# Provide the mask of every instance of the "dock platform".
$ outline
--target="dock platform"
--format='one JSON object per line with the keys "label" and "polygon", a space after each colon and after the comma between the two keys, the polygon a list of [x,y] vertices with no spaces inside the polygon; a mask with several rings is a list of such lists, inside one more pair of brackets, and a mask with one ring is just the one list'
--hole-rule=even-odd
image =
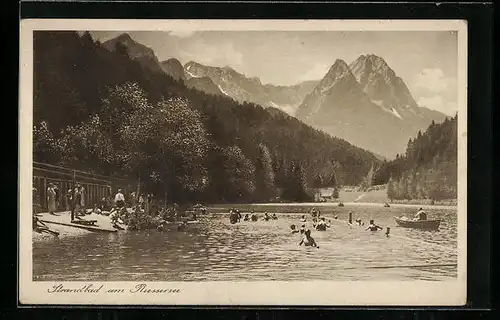
{"label": "dock platform", "polygon": [[57,215],[51,215],[47,213],[40,214],[38,217],[41,222],[48,224],[52,224],[82,229],[93,232],[117,232],[119,229],[114,228],[111,223],[109,217],[95,214],[90,214],[83,217],[82,216],[82,220],[96,220],[95,225],[90,225],[75,223],[71,222],[70,212],[58,212]]}

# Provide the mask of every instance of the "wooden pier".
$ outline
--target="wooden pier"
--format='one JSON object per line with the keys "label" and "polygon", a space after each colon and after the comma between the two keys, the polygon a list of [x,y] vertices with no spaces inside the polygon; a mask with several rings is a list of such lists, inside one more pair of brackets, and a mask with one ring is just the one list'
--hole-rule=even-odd
{"label": "wooden pier", "polygon": [[85,225],[74,223],[62,222],[39,219],[41,221],[48,224],[54,224],[72,227],[83,229],[90,231],[97,232],[117,232],[118,230],[114,228],[106,228],[98,226]]}

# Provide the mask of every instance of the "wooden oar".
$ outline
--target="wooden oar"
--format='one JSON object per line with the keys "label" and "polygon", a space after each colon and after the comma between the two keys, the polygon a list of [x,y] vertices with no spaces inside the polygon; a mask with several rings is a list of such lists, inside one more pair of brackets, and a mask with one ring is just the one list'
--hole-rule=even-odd
{"label": "wooden oar", "polygon": [[55,236],[59,236],[59,232],[44,228],[38,228],[38,229],[40,233],[45,232],[49,233]]}

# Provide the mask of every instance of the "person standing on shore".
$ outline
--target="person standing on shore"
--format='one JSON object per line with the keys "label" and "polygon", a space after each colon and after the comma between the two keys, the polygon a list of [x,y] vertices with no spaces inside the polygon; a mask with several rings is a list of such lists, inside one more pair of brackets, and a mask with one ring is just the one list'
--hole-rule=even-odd
{"label": "person standing on shore", "polygon": [[65,210],[68,211],[72,210],[73,189],[69,188],[71,189],[68,189],[66,194],[65,197]]}
{"label": "person standing on shore", "polygon": [[123,207],[125,203],[125,199],[121,189],[118,189],[117,194],[116,192],[115,198],[114,200],[116,205],[118,208],[122,208]]}
{"label": "person standing on shore", "polygon": [[49,185],[47,189],[47,200],[48,210],[49,214],[53,215],[57,215],[55,214],[56,208],[56,193],[54,189],[55,185],[53,183],[49,183]]}
{"label": "person standing on shore", "polygon": [[78,182],[77,185],[74,190],[73,200],[74,206],[74,213],[72,219],[81,215],[81,198],[80,185]]}
{"label": "person standing on shore", "polygon": [[136,194],[134,190],[130,195],[130,203],[132,208],[135,208],[136,204]]}
{"label": "person standing on shore", "polygon": [[81,201],[80,206],[81,204],[81,210],[85,215],[86,211],[86,205],[85,207],[86,201],[86,191],[82,184],[80,187]]}
{"label": "person standing on shore", "polygon": [[142,210],[144,210],[144,197],[142,193],[139,197],[138,201],[139,205],[139,208]]}
{"label": "person standing on shore", "polygon": [[58,211],[60,207],[60,191],[56,182],[54,185],[53,183],[53,189],[55,193],[55,206],[56,210],[54,211]]}

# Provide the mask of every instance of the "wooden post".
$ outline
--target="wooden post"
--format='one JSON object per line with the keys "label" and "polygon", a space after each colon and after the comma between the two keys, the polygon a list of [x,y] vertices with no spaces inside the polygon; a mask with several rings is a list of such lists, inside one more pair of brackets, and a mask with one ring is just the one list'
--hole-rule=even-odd
{"label": "wooden post", "polygon": [[43,209],[48,209],[47,196],[47,183],[46,178],[43,178],[43,190],[39,190],[41,191],[40,194],[42,202],[41,203]]}
{"label": "wooden post", "polygon": [[135,200],[134,203],[136,204],[136,208],[135,208],[136,210],[139,205],[138,200],[140,196],[140,173],[138,174],[137,191],[135,196]]}
{"label": "wooden post", "polygon": [[350,210],[349,215],[349,223],[352,224],[352,213]]}

